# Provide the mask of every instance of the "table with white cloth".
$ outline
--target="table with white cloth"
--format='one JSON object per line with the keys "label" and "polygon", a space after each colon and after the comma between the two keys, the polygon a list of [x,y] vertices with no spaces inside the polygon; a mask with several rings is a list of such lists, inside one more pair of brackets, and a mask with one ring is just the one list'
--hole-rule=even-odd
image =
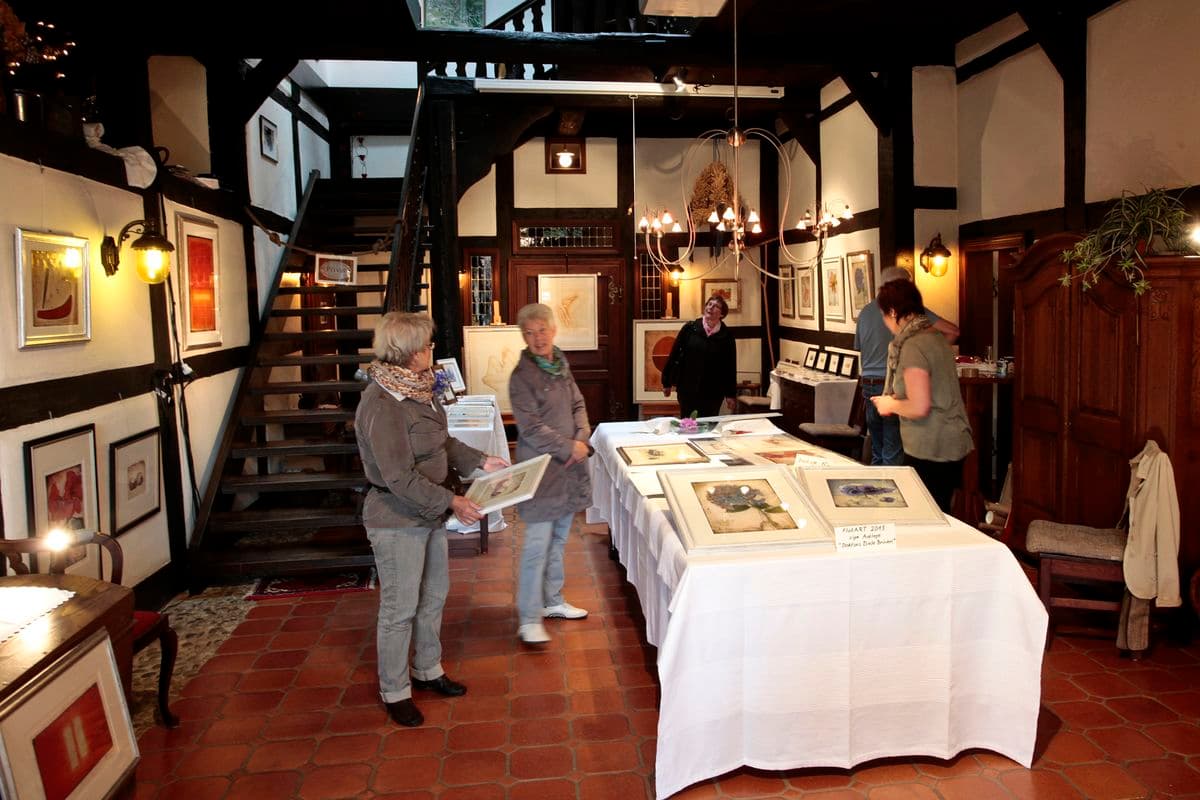
{"label": "table with white cloth", "polygon": [[588,521],[606,521],[628,577],[637,590],[646,621],[648,641],[658,648],[658,669],[662,692],[657,741],[656,792],[663,799],[691,784],[745,765],[773,770],[823,766],[843,768],[881,757],[915,755],[949,758],[967,748],[986,748],[1030,766],[1040,702],[1040,674],[1048,615],[1015,558],[1004,545],[953,519],[949,525],[897,526],[896,549],[852,553],[837,552],[832,544],[808,548],[687,554],[677,536],[666,500],[636,490],[630,478],[641,470],[628,467],[615,450],[622,445],[679,441],[680,436],[646,434],[644,422],[599,424],[592,438],[593,504]]}
{"label": "table with white cloth", "polygon": [[[462,442],[489,455],[509,459],[509,450],[501,414],[494,395],[462,395],[455,404],[445,407],[449,435]],[[482,530],[479,524],[463,525],[452,516],[447,524],[447,530],[459,533],[470,533],[481,531],[481,552],[487,552],[486,533],[500,531],[506,527],[502,513],[497,511],[488,515],[486,530]],[[456,418],[463,410],[490,408],[490,424],[484,427],[473,422],[462,425],[456,424]]]}
{"label": "table with white cloth", "polygon": [[847,422],[858,384],[858,380],[805,368],[780,365],[770,373],[770,386],[771,408],[783,411],[784,426],[793,433],[797,433],[800,423],[811,422],[822,424],[843,424]]}

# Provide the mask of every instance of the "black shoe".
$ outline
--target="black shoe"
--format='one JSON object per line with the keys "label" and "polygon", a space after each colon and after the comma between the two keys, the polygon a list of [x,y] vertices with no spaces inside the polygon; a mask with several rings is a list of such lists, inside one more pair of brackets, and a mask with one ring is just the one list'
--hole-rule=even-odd
{"label": "black shoe", "polygon": [[424,717],[410,697],[400,701],[385,704],[390,717],[394,722],[407,727],[417,727],[423,723]]}
{"label": "black shoe", "polygon": [[467,690],[466,686],[450,679],[445,673],[437,678],[428,681],[412,678],[411,683],[416,689],[432,690],[444,696],[453,697],[461,696],[465,694]]}

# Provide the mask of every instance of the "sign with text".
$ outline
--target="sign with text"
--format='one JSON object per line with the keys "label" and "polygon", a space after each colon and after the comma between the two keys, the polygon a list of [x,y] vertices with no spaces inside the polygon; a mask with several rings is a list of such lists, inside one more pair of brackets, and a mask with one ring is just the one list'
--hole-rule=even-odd
{"label": "sign with text", "polygon": [[891,549],[895,549],[896,533],[896,527],[894,523],[878,523],[835,527],[834,531],[837,551],[861,551]]}

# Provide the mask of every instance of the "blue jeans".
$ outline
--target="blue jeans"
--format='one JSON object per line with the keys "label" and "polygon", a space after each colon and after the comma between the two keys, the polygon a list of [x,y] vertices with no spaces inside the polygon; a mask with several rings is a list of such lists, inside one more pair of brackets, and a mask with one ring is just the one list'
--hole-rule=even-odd
{"label": "blue jeans", "polygon": [[371,529],[366,530],[373,549],[379,583],[380,603],[377,624],[377,650],[380,693],[385,704],[411,698],[409,655],[411,645],[413,649],[411,674],[421,680],[434,680],[442,675],[440,633],[442,615],[449,588],[448,555],[445,529]]}
{"label": "blue jeans", "polygon": [[561,591],[564,580],[563,552],[574,516],[573,511],[555,520],[526,523],[521,556],[517,602],[520,625],[542,622],[543,608],[563,603]]}
{"label": "blue jeans", "polygon": [[871,465],[903,465],[903,456],[899,420],[897,414],[886,417],[879,414],[870,398],[883,394],[883,383],[862,383],[862,392],[865,402],[865,418],[871,441]]}

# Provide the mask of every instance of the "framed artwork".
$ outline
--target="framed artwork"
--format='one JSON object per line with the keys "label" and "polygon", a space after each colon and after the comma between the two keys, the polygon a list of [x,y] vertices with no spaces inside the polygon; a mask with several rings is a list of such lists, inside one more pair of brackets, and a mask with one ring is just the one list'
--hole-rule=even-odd
{"label": "framed artwork", "polygon": [[533,497],[551,458],[549,454],[544,454],[534,458],[482,476],[473,481],[465,496],[469,499],[481,506],[481,513],[489,513],[528,500]]}
{"label": "framed artwork", "polygon": [[91,424],[24,443],[24,454],[29,537],[41,536],[53,528],[93,531],[99,530],[98,485],[96,463],[95,426]]}
{"label": "framed artwork", "polygon": [[434,363],[431,368],[435,378],[434,382],[433,391],[434,396],[438,398],[443,406],[454,405],[457,401],[457,395],[454,390],[452,385],[452,381],[446,370],[444,365]]}
{"label": "framed artwork", "polygon": [[828,372],[836,374],[840,371],[840,369],[842,354],[838,353],[830,353],[829,356],[826,368]]}
{"label": "framed artwork", "polygon": [[350,255],[324,254],[314,254],[314,282],[319,285],[354,285],[357,281],[357,257]]}
{"label": "framed artwork", "polygon": [[782,265],[778,268],[780,273],[779,284],[779,313],[782,318],[796,318],[795,288],[794,269],[791,265]]}
{"label": "framed artwork", "polygon": [[804,360],[804,367],[811,369],[815,367],[818,354],[818,348],[814,347],[809,347],[806,352]]}
{"label": "framed artwork", "polygon": [[7,797],[41,797],[53,800],[88,797],[108,797],[135,768],[139,753],[113,650],[106,632],[101,629],[50,665],[0,707],[0,793]]}
{"label": "framed artwork", "polygon": [[826,469],[803,469],[800,475],[815,508],[833,526],[891,522],[900,525],[945,525],[949,524],[913,468],[892,466],[861,466]]}
{"label": "framed artwork", "polygon": [[634,403],[666,402],[670,399],[663,394],[662,373],[683,323],[678,320],[634,320],[634,360],[633,371]]}
{"label": "framed artwork", "polygon": [[262,157],[274,163],[278,163],[278,130],[276,124],[265,116],[259,115],[260,153]]}
{"label": "framed artwork", "polygon": [[822,351],[817,354],[816,358],[815,369],[819,371],[826,371],[830,354],[826,351]]}
{"label": "framed artwork", "polygon": [[811,509],[790,469],[782,466],[724,466],[713,469],[666,470],[658,473],[681,542],[688,552],[822,544],[832,541],[831,533],[824,521]]}
{"label": "framed artwork", "polygon": [[816,299],[817,295],[815,281],[815,269],[811,266],[804,266],[795,268],[795,273],[797,304],[797,315],[799,319],[815,319],[816,309]]}
{"label": "framed artwork", "polygon": [[218,228],[212,220],[181,214],[177,214],[177,248],[179,267],[182,316],[181,322],[185,349],[189,350],[213,347],[221,344],[219,287],[220,283],[219,245]]}
{"label": "framed artwork", "polygon": [[112,443],[109,452],[110,504],[110,523],[113,536],[117,536],[157,513],[161,504],[160,430],[156,427]]}
{"label": "framed artwork", "polygon": [[682,442],[669,442],[644,445],[622,446],[615,449],[629,467],[654,467],[685,464],[708,463],[710,459],[707,455],[689,441]]}
{"label": "framed artwork", "polygon": [[851,354],[844,354],[842,357],[839,372],[843,377],[852,378],[857,377],[858,356]]}
{"label": "framed artwork", "polygon": [[468,326],[463,328],[463,345],[465,376],[469,394],[494,395],[501,413],[512,412],[508,386],[510,377],[525,346],[524,340],[518,325],[502,326]]}
{"label": "framed artwork", "polygon": [[850,299],[850,308],[852,319],[857,320],[861,311],[874,297],[874,274],[873,257],[871,251],[855,251],[846,254],[846,263],[848,275],[848,287]]}
{"label": "framed artwork", "polygon": [[579,351],[594,350],[598,349],[597,308],[597,274],[543,274],[538,276],[538,301],[550,307],[554,313],[557,330],[554,343],[563,351]]}
{"label": "framed artwork", "polygon": [[455,392],[462,393],[466,391],[466,385],[460,368],[456,358],[445,358],[441,359],[437,359],[435,363],[443,366],[451,382],[451,385]]}
{"label": "framed artwork", "polygon": [[90,259],[87,239],[68,235],[41,233],[17,228],[15,234],[15,253],[17,302],[18,347],[22,349],[39,346],[91,340],[90,290]]}
{"label": "framed artwork", "polygon": [[821,291],[823,316],[826,321],[844,322],[846,318],[846,309],[845,292],[843,284],[843,273],[842,258],[839,256],[823,258],[821,265]]}
{"label": "framed artwork", "polygon": [[701,279],[703,304],[715,295],[721,296],[726,302],[731,313],[739,310],[741,306],[740,283],[737,279]]}

